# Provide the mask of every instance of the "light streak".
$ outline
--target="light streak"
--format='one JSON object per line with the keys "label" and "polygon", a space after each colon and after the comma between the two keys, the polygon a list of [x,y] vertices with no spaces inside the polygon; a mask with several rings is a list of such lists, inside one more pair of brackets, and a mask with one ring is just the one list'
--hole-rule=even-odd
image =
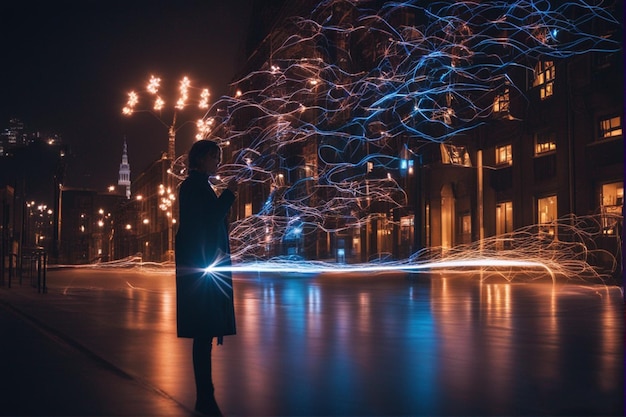
{"label": "light streak", "polygon": [[[592,19],[617,28],[617,20],[601,7],[582,2],[541,2],[523,1],[388,2],[376,11],[370,3],[329,0],[320,2],[310,17],[295,18],[290,37],[273,51],[270,62],[263,69],[249,74],[238,82],[235,96],[222,98],[209,112],[209,117],[217,116],[217,108],[229,108],[229,117],[219,122],[228,128],[229,151],[236,151],[233,163],[222,168],[223,179],[235,175],[243,182],[265,184],[266,202],[258,211],[232,225],[233,253],[240,259],[263,257],[267,243],[280,244],[290,233],[290,218],[299,217],[305,234],[315,241],[315,233],[352,232],[374,221],[372,205],[385,206],[385,211],[402,210],[410,204],[403,188],[405,179],[399,172],[402,150],[413,156],[427,143],[444,143],[454,137],[470,132],[493,117],[493,99],[507,89],[510,95],[526,95],[526,87],[509,73],[534,73],[536,62],[565,58],[593,51],[615,51],[621,47],[618,43],[588,29]],[[308,152],[316,158],[312,161],[302,161]],[[362,49],[351,50],[350,44],[362,44]],[[306,146],[315,146],[316,152],[305,151]],[[352,54],[367,54],[358,61]],[[320,50],[314,45],[326,45],[327,50]],[[509,121],[522,115],[509,114]],[[290,156],[295,151],[300,161]],[[369,66],[359,66],[364,60]]]}
{"label": "light streak", "polygon": [[541,262],[523,261],[513,261],[485,258],[480,259],[428,262],[411,264],[407,263],[357,264],[341,264],[322,262],[306,262],[284,261],[273,262],[269,261],[259,261],[230,266],[210,266],[205,269],[206,274],[217,274],[227,272],[252,273],[289,273],[312,274],[335,273],[366,273],[399,272],[405,273],[428,272],[437,269],[447,270],[471,267],[475,267],[484,270],[496,270],[504,268],[527,268],[546,272],[552,275],[550,268]]}
{"label": "light streak", "polygon": [[[376,10],[374,2],[324,0],[308,16],[292,19],[292,29],[282,44],[274,45],[267,64],[233,84],[234,96],[221,98],[209,106],[197,138],[210,137],[227,146],[233,161],[221,167],[220,176],[226,183],[234,175],[264,202],[231,226],[231,246],[237,266],[255,265],[266,268],[257,261],[271,256],[266,248],[283,244],[297,228],[310,241],[316,241],[319,235],[341,233],[354,234],[383,217],[389,226],[399,226],[398,221],[385,214],[410,207],[402,161],[420,158],[423,147],[468,134],[495,116],[494,101],[505,92],[523,99],[527,93],[526,78],[534,75],[537,62],[555,61],[581,54],[619,51],[621,44],[605,35],[610,27],[620,31],[619,23],[600,2],[572,1],[469,1],[437,2],[426,1],[386,2]],[[558,238],[547,239],[537,224],[509,234],[450,249],[434,248],[414,254],[398,268],[461,267],[508,268],[522,268],[523,261],[557,275],[600,276],[589,264],[603,252],[594,243],[602,234],[599,217],[567,217],[554,222]],[[183,156],[177,160],[171,172],[181,181],[186,174]],[[507,120],[519,120],[523,116],[508,108]]]}

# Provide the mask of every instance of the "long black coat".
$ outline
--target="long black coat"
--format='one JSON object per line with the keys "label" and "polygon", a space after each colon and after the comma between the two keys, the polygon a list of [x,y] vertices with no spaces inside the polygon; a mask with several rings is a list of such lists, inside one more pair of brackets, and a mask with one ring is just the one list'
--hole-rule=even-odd
{"label": "long black coat", "polygon": [[236,334],[232,281],[231,273],[206,274],[204,269],[212,264],[231,265],[227,217],[235,195],[227,189],[218,197],[210,185],[206,174],[191,170],[189,175],[181,185],[179,192],[179,227],[176,237],[176,269],[177,331],[178,337],[217,337]]}

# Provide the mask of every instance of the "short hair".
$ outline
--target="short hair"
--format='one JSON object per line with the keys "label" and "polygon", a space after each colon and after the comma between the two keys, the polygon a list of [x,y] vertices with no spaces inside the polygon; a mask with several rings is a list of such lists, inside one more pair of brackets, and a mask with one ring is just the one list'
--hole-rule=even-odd
{"label": "short hair", "polygon": [[209,140],[200,140],[194,143],[190,149],[188,155],[188,166],[189,170],[194,170],[200,168],[203,160],[206,155],[209,154],[212,156],[216,156],[220,154],[221,150],[219,146],[216,142]]}

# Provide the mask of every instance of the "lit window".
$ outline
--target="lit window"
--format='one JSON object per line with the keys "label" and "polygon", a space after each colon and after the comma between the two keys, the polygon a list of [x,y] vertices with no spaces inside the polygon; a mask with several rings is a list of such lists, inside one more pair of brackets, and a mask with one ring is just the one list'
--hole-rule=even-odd
{"label": "lit window", "polygon": [[535,142],[535,155],[538,155],[554,151],[556,150],[556,142],[554,133],[549,133],[551,134],[546,134],[536,135]]}
{"label": "lit window", "polygon": [[496,205],[496,235],[503,235],[501,234],[509,233],[513,231],[513,221],[512,217],[513,207],[511,201],[505,201]]}
{"label": "lit window", "polygon": [[[496,235],[501,236],[513,232],[513,208],[512,201],[504,201],[496,205]],[[505,238],[496,239],[496,249],[500,250],[507,249],[511,249],[512,242],[511,238],[503,237]]]}
{"label": "lit window", "polygon": [[471,167],[472,166],[469,154],[465,146],[448,144],[441,144],[440,147],[441,155],[443,164],[447,164],[460,165]]}
{"label": "lit window", "polygon": [[[602,206],[606,208],[606,207],[611,206],[615,207],[617,206],[621,207],[623,205],[623,182],[617,182],[613,183],[605,184],[602,187]],[[620,207],[619,212],[622,212]]]}
{"label": "lit window", "polygon": [[244,215],[246,218],[252,216],[252,203],[246,203],[245,206],[245,215]]}
{"label": "lit window", "polygon": [[622,136],[622,129],[621,116],[617,116],[615,117],[608,118],[600,120],[600,137],[601,139],[619,136]]}
{"label": "lit window", "polygon": [[547,196],[547,197],[538,199],[537,202],[538,222],[540,226],[539,230],[541,234],[555,237],[556,230],[555,229],[555,223],[557,219],[557,195]]}
{"label": "lit window", "polygon": [[508,88],[501,94],[495,96],[493,107],[493,111],[497,113],[509,113],[509,92]]}
{"label": "lit window", "polygon": [[542,100],[552,96],[553,92],[554,83],[555,75],[555,67],[553,61],[539,61],[535,67],[535,77],[533,83],[533,87],[540,87],[540,97]]}
{"label": "lit window", "polygon": [[601,191],[601,212],[603,232],[604,235],[617,237],[619,236],[622,222],[623,202],[623,196],[624,192],[623,185],[623,181],[618,182],[603,184]]}
{"label": "lit window", "polygon": [[501,146],[496,146],[496,165],[512,165],[512,144]]}

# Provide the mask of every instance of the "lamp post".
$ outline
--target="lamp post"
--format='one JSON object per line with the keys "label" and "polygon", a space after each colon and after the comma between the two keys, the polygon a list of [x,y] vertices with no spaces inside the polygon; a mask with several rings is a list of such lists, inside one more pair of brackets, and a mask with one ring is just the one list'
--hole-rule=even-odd
{"label": "lamp post", "polygon": [[176,223],[176,219],[173,216],[172,207],[175,200],[175,196],[170,187],[166,187],[160,183],[158,191],[160,198],[159,208],[165,213],[167,223],[168,235],[168,240],[167,261],[171,263],[174,259],[173,242],[173,224]]}
{"label": "lamp post", "polygon": [[[138,110],[137,106],[140,100],[139,94],[134,91],[128,92],[128,100],[122,111],[123,114],[128,116],[140,111],[147,111],[152,113],[168,130],[168,146],[167,157],[172,162],[176,159],[175,150],[176,134],[178,130],[190,121],[186,121],[178,126],[176,125],[178,112],[186,108],[189,100],[189,93],[192,88],[189,78],[185,76],[179,83],[179,98],[175,101],[174,110],[172,121],[168,123],[162,119],[162,113],[165,108],[167,103],[160,92],[161,84],[161,78],[151,75],[150,79],[146,88],[147,93],[152,97],[152,109]],[[208,111],[210,94],[208,88],[202,88],[200,94],[200,99],[198,102],[198,109]],[[202,119],[197,122],[200,132],[195,139],[201,138],[200,135],[206,135],[206,131],[207,127]]]}
{"label": "lamp post", "polygon": [[[178,98],[173,98],[169,100],[173,105],[171,109],[173,113],[171,121],[164,121],[163,112],[167,107],[168,103],[161,91],[161,78],[151,75],[143,94],[148,96],[145,101],[151,102],[151,108],[138,109],[140,102],[140,94],[135,91],[128,92],[128,100],[121,112],[128,117],[137,112],[148,112],[154,115],[168,130],[168,138],[167,159],[170,161],[165,185],[161,184],[158,190],[160,196],[159,207],[166,213],[168,226],[168,240],[167,261],[173,261],[173,225],[176,221],[173,217],[172,205],[174,200],[173,191],[176,187],[176,182],[179,178],[175,173],[174,166],[176,159],[176,135],[180,129],[193,120],[187,120],[179,124],[179,115],[188,105],[192,90],[200,90],[196,108],[204,113],[197,116],[204,116],[209,108],[210,94],[208,88],[198,89],[192,87],[189,77],[183,77],[178,86]],[[206,137],[212,129],[212,119],[206,119],[198,118],[196,124],[198,131],[195,137],[196,141]],[[148,248],[148,242],[146,242],[146,252]]]}

